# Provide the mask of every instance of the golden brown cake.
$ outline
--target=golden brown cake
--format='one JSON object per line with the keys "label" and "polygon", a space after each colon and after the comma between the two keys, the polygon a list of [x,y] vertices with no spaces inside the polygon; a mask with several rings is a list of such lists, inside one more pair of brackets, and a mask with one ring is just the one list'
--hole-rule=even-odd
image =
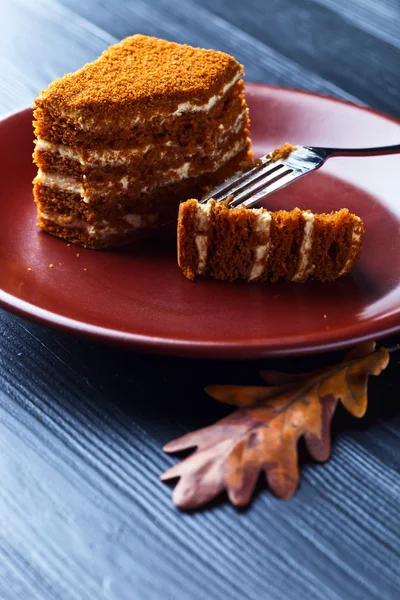
{"label": "golden brown cake", "polygon": [[271,162],[275,162],[281,159],[284,159],[288,157],[291,153],[297,149],[297,147],[287,142],[282,146],[277,148],[269,154],[267,155],[271,160]]}
{"label": "golden brown cake", "polygon": [[193,199],[181,204],[179,209],[178,230],[178,263],[187,278],[194,279],[197,274],[230,281],[240,279],[253,282],[266,281],[276,282],[281,279],[299,282],[312,278],[323,282],[332,281],[350,272],[358,260],[363,241],[364,229],[362,220],[345,209],[329,214],[315,214],[297,208],[291,211],[270,212],[265,209],[228,208],[225,203],[218,203],[212,200],[203,205]]}
{"label": "golden brown cake", "polygon": [[93,248],[101,248],[130,241],[176,217],[179,201],[195,195],[199,196],[204,188],[218,184],[238,170],[239,163],[250,158],[249,121],[244,95],[243,68],[232,57],[224,53],[181,45],[141,35],[135,35],[108,49],[94,62],[53,82],[35,101],[34,120],[36,139],[34,159],[39,169],[34,184],[34,194],[38,209],[39,226],[48,232],[76,243]]}

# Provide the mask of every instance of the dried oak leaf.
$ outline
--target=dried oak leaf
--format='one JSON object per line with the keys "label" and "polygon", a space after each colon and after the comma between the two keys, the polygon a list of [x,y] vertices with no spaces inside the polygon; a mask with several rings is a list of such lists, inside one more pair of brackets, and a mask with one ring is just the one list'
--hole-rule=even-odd
{"label": "dried oak leaf", "polygon": [[259,387],[216,385],[207,387],[206,392],[219,401],[238,406],[238,410],[214,424],[184,436],[167,444],[163,450],[167,452],[178,452],[196,447],[196,451],[161,475],[162,481],[179,478],[173,494],[174,504],[183,509],[198,508],[225,490],[231,502],[238,506],[246,505],[250,500],[260,472],[264,471],[270,488],[279,498],[288,499],[295,493],[299,480],[297,444],[300,437],[304,436],[306,447],[314,459],[322,462],[329,458],[331,445],[330,438],[330,423],[339,400],[354,417],[363,417],[367,407],[367,375],[379,375],[389,362],[389,354],[383,346],[376,351],[374,341],[359,346],[347,354],[341,363],[306,374],[292,375],[268,371],[260,373],[270,386]]}

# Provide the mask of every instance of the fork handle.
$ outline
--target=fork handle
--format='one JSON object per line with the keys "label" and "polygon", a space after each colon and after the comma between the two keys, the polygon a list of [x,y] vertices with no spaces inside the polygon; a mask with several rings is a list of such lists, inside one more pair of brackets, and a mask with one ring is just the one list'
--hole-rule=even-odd
{"label": "fork handle", "polygon": [[379,155],[400,153],[400,144],[392,145],[379,147],[367,148],[350,149],[342,148],[329,148],[317,147],[305,146],[312,151],[320,155],[324,159],[334,156],[358,156]]}

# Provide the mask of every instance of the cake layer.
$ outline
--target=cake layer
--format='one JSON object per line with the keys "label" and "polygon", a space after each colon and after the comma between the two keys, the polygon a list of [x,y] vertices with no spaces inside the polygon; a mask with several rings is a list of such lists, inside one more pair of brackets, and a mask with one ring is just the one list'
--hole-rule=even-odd
{"label": "cake layer", "polygon": [[[171,168],[161,168],[151,165],[140,165],[134,169],[117,173],[112,170],[98,169],[85,175],[74,176],[66,175],[53,164],[52,171],[49,163],[45,162],[46,171],[39,170],[34,182],[40,185],[74,192],[80,194],[82,201],[89,204],[101,203],[116,200],[116,196],[128,196],[132,199],[138,198],[144,193],[172,183],[178,183],[183,180],[197,178],[208,173],[213,173],[238,155],[242,156],[248,147],[247,139],[240,138],[218,151],[211,157],[197,155],[183,159],[184,161]],[[41,159],[37,162],[41,166]]]}
{"label": "cake layer", "polygon": [[364,229],[361,219],[345,209],[329,214],[316,214],[301,210],[269,212],[264,209],[229,208],[225,205],[212,200],[203,206],[195,200],[190,200],[180,205],[178,225],[178,262],[184,273],[191,280],[198,274],[226,280],[244,279],[250,281],[275,281],[282,279],[301,282],[310,277],[322,281],[331,281],[350,272],[358,260],[362,244]]}
{"label": "cake layer", "polygon": [[187,113],[204,113],[212,109],[220,97],[227,93],[243,73],[241,65],[232,57],[224,53],[192,47],[141,35],[134,35],[109,48],[98,59],[79,70],[53,82],[35,102],[38,107],[45,105],[53,115],[58,115],[67,121],[76,122],[82,130],[108,130],[110,124],[114,134],[137,122],[147,122],[155,115],[181,115]]}
{"label": "cake layer", "polygon": [[248,158],[247,148],[215,172],[207,173],[200,177],[189,178],[167,185],[158,187],[152,191],[142,191],[138,198],[127,194],[115,195],[105,202],[95,204],[83,202],[80,191],[65,187],[53,187],[36,183],[34,187],[34,194],[38,209],[39,226],[46,231],[75,243],[94,248],[101,248],[131,241],[130,234],[140,229],[141,234],[169,222],[176,220],[179,202],[190,195],[201,194],[203,190],[214,186],[240,167],[243,161]]}
{"label": "cake layer", "polygon": [[[168,140],[162,140],[153,139],[151,143],[139,143],[135,141],[125,142],[125,147],[116,149],[111,147],[92,143],[90,147],[74,146],[68,146],[51,142],[38,138],[35,142],[35,149],[34,156],[35,162],[42,170],[46,171],[45,160],[51,167],[55,164],[67,174],[78,176],[81,173],[87,173],[95,169],[115,169],[116,172],[133,167],[144,161],[148,164],[153,163],[159,166],[168,165],[173,166],[174,161],[181,160],[182,150],[179,139],[169,135]],[[246,113],[240,113],[227,117],[213,127],[197,133],[189,148],[185,147],[185,155],[211,155],[240,136],[247,137],[249,133],[249,121]]]}
{"label": "cake layer", "polygon": [[125,223],[120,223],[112,227],[107,224],[97,226],[86,226],[86,224],[81,222],[70,222],[66,224],[49,220],[42,214],[38,214],[38,227],[47,233],[84,247],[94,249],[105,249],[111,246],[115,246],[127,244],[138,240],[149,234],[152,229],[154,229],[152,225],[146,226],[143,221],[142,226],[135,227],[131,227]]}
{"label": "cake layer", "polygon": [[111,114],[109,123],[99,128],[99,122],[94,122],[91,129],[82,128],[79,118],[68,120],[53,111],[51,107],[44,103],[34,110],[35,135],[40,139],[68,146],[80,146],[82,153],[88,146],[89,152],[95,140],[96,149],[124,149],[132,144],[144,146],[162,142],[172,139],[181,147],[200,143],[207,131],[210,138],[219,133],[219,127],[229,123],[233,123],[239,114],[247,115],[247,109],[244,97],[244,82],[240,80],[207,112],[184,113],[179,115],[160,115],[157,111],[146,120],[142,119],[134,122],[125,123],[121,130],[115,130],[115,124]]}
{"label": "cake layer", "polygon": [[[218,163],[224,154],[229,155],[231,150],[238,145],[242,148],[247,144],[249,147],[248,130],[243,115],[239,115],[232,127],[224,130],[212,140],[206,138],[189,148],[183,153],[179,145],[173,141],[166,143],[143,146],[141,149],[133,148],[122,151],[103,151],[97,152],[97,160],[85,161],[80,151],[72,148],[38,140],[34,154],[35,163],[44,172],[56,172],[61,175],[72,177],[78,180],[89,179],[93,181],[101,180],[104,173],[120,177],[127,175],[137,176],[138,172],[145,179],[148,174],[158,177],[170,169],[180,169],[184,163],[189,163],[191,170],[197,169],[207,171],[213,170],[214,162]],[[111,158],[108,162],[105,157]]]}

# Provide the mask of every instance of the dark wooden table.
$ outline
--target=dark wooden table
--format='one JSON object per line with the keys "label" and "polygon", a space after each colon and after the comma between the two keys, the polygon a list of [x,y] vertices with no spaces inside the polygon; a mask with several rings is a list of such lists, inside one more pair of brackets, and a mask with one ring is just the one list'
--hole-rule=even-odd
{"label": "dark wooden table", "polygon": [[[334,421],[333,458],[324,466],[305,461],[300,492],[288,503],[278,500],[262,487],[249,510],[238,511],[226,504],[216,504],[206,511],[182,515],[171,504],[171,489],[158,481],[159,474],[175,461],[161,452],[163,443],[187,431],[206,425],[229,411],[203,394],[203,385],[213,382],[257,383],[261,362],[219,362],[164,358],[107,348],[44,329],[0,310],[0,599],[34,600],[261,599],[303,600],[391,599],[400,598],[400,471],[399,354],[394,354],[388,370],[370,385],[370,408],[366,418],[358,422],[340,411]],[[53,79],[95,58],[104,48],[124,36],[138,32],[227,51],[245,64],[247,79],[317,91],[366,104],[400,117],[400,0],[0,0],[0,114],[24,107]],[[270,367],[285,370],[306,370],[335,361],[341,353],[298,359],[269,361]],[[392,345],[400,342],[399,336],[383,342]]]}

